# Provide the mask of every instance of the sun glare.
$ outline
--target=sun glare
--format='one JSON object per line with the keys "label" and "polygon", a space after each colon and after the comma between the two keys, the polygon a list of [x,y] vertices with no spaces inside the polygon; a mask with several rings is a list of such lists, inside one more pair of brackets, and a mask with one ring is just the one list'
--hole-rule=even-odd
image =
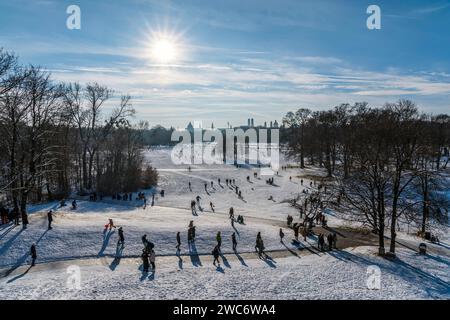
{"label": "sun glare", "polygon": [[165,63],[172,62],[177,59],[177,45],[172,39],[161,37],[163,38],[154,39],[151,48],[151,55],[154,60],[161,63]]}

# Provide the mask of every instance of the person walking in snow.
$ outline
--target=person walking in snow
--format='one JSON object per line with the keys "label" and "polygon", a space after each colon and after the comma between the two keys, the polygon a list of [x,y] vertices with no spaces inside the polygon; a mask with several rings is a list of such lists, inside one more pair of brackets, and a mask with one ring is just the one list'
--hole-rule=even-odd
{"label": "person walking in snow", "polygon": [[214,205],[211,201],[210,203],[210,207],[212,212],[215,213]]}
{"label": "person walking in snow", "polygon": [[188,232],[188,239],[189,245],[190,243],[195,241],[195,226],[191,226],[193,227],[189,227]]}
{"label": "person walking in snow", "polygon": [[37,258],[36,245],[33,243],[30,249],[30,254],[32,259],[31,264],[31,266],[35,266],[35,262]]}
{"label": "person walking in snow", "polygon": [[234,208],[232,207],[230,207],[229,212],[229,217],[230,219],[234,219]]}
{"label": "person walking in snow", "polygon": [[318,248],[322,251],[324,251],[324,238],[323,234],[319,234],[318,239]]}
{"label": "person walking in snow", "polygon": [[210,182],[210,183],[212,189],[214,184],[213,181]]}
{"label": "person walking in snow", "polygon": [[255,250],[256,252],[258,251],[258,247],[261,240],[261,234],[259,231],[257,234],[255,246]]}
{"label": "person walking in snow", "polygon": [[153,273],[155,271],[156,267],[155,263],[156,257],[155,253],[153,249],[150,249],[150,251],[148,257],[149,255],[149,261],[151,265]]}
{"label": "person walking in snow", "polygon": [[77,208],[77,202],[75,198],[72,202],[72,210],[76,210]]}
{"label": "person walking in snow", "polygon": [[330,232],[327,236],[327,239],[329,251],[332,251],[333,247],[333,236]]}
{"label": "person walking in snow", "polygon": [[256,250],[258,253],[259,258],[263,257],[265,255],[264,252],[264,244],[260,233],[259,231],[257,237],[256,241],[256,245],[255,246]]}
{"label": "person walking in snow", "polygon": [[193,215],[196,215],[196,203],[193,199],[191,202],[191,211]]}
{"label": "person walking in snow", "polygon": [[332,235],[333,241],[333,245],[334,249],[337,249],[337,234],[334,232]]}
{"label": "person walking in snow", "polygon": [[150,250],[154,248],[154,244],[147,239],[147,235],[145,235],[147,234],[143,235],[141,239],[144,246],[144,250],[147,250],[145,251],[150,252]]}
{"label": "person walking in snow", "polygon": [[285,235],[282,229],[283,228],[280,228],[279,233],[280,238],[280,242],[283,242],[283,239]]}
{"label": "person walking in snow", "polygon": [[296,222],[293,226],[295,240],[298,241],[299,231],[300,225],[297,223]]}
{"label": "person walking in snow", "polygon": [[141,256],[143,264],[143,271],[146,273],[148,273],[149,269],[149,256],[146,250],[144,249]]}
{"label": "person walking in snow", "polygon": [[216,266],[216,261],[218,264],[219,267],[220,265],[219,257],[220,255],[220,251],[218,247],[219,246],[215,246],[212,252],[213,258],[214,256],[213,265]]}
{"label": "person walking in snow", "polygon": [[236,251],[237,243],[235,232],[233,232],[231,237],[232,239],[232,245],[233,251]]}
{"label": "person walking in snow", "polygon": [[117,245],[119,245],[120,244],[123,248],[124,244],[124,237],[123,228],[121,227],[119,227],[118,231],[118,235],[119,237]]}
{"label": "person walking in snow", "polygon": [[52,228],[53,215],[53,214],[52,210],[49,210],[47,214],[48,224],[48,230],[51,230]]}
{"label": "person walking in snow", "polygon": [[220,252],[222,240],[221,236],[221,232],[219,232],[221,231],[217,232],[216,238],[217,242],[217,246]]}
{"label": "person walking in snow", "polygon": [[180,251],[181,241],[180,232],[177,232],[176,239],[177,243],[176,247],[177,251]]}
{"label": "person walking in snow", "polygon": [[293,217],[290,215],[288,215],[287,218],[287,226],[289,227],[291,226],[293,221]]}
{"label": "person walking in snow", "polygon": [[192,192],[191,182],[189,180],[188,187],[189,185],[189,190]]}
{"label": "person walking in snow", "polygon": [[115,226],[113,221],[110,217],[109,219],[109,221],[105,226],[105,232],[109,227],[109,231],[113,230],[112,229],[112,228],[116,228],[116,226]]}
{"label": "person walking in snow", "polygon": [[207,187],[207,183],[204,184],[205,192],[208,192]]}

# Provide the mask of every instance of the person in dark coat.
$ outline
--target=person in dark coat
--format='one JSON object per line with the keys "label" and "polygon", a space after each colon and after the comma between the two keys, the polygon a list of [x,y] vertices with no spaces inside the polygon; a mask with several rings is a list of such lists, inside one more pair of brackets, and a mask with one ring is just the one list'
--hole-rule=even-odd
{"label": "person in dark coat", "polygon": [[333,236],[330,232],[327,236],[327,240],[329,249],[331,251],[333,248]]}
{"label": "person in dark coat", "polygon": [[196,233],[195,232],[196,228],[194,225],[192,228],[192,241],[196,241],[195,240]]}
{"label": "person in dark coat", "polygon": [[220,251],[218,247],[219,246],[215,246],[212,252],[213,258],[214,256],[213,265],[216,266],[216,261],[220,267],[219,255],[220,257]]}
{"label": "person in dark coat", "polygon": [[232,243],[233,251],[236,251],[237,243],[235,232],[233,232],[231,238],[232,236]]}
{"label": "person in dark coat", "polygon": [[232,207],[230,207],[229,212],[229,217],[230,219],[234,219],[234,208]]}
{"label": "person in dark coat", "polygon": [[299,241],[298,240],[299,232],[300,225],[297,223],[296,222],[293,226],[295,240]]}
{"label": "person in dark coat", "polygon": [[181,251],[180,250],[181,243],[180,232],[177,232],[176,239],[177,243],[176,247],[177,251]]}
{"label": "person in dark coat", "polygon": [[77,203],[75,198],[72,202],[72,210],[76,210],[77,208]]}
{"label": "person in dark coat", "polygon": [[32,259],[31,264],[31,266],[35,266],[35,262],[37,258],[36,245],[33,243],[30,249],[30,254]]}
{"label": "person in dark coat", "polygon": [[146,250],[144,249],[142,254],[141,256],[143,264],[143,271],[146,273],[148,273],[149,269],[149,256]]}
{"label": "person in dark coat", "polygon": [[318,239],[318,248],[322,251],[324,251],[324,236],[323,234],[319,234]]}
{"label": "person in dark coat", "polygon": [[123,248],[124,244],[124,235],[123,228],[121,227],[119,227],[118,232],[119,239],[117,245],[121,244]]}
{"label": "person in dark coat", "polygon": [[52,225],[53,218],[53,214],[52,210],[49,210],[47,214],[48,222],[48,230],[51,230],[52,228],[51,223]]}
{"label": "person in dark coat", "polygon": [[280,242],[283,242],[283,239],[285,235],[282,229],[283,228],[280,228],[279,233],[280,238]]}

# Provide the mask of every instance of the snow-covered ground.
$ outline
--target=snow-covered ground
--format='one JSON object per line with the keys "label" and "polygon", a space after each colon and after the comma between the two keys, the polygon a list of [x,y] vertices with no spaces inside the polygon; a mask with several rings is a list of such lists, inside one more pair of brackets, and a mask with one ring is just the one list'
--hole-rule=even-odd
{"label": "snow-covered ground", "polygon": [[[445,242],[426,256],[420,256],[414,251],[421,240],[399,232],[399,239],[405,239],[413,250],[399,245],[399,260],[393,262],[374,256],[375,247],[359,247],[319,254],[314,248],[317,239],[312,237],[298,244],[292,243],[293,231],[284,228],[287,215],[291,214],[298,220],[298,212],[287,203],[310,185],[309,177],[323,174],[317,170],[287,169],[274,176],[274,185],[267,185],[258,168],[246,166],[238,169],[229,165],[193,165],[190,173],[185,166],[176,166],[170,160],[170,150],[163,148],[147,152],[146,157],[159,172],[160,182],[158,189],[165,189],[165,198],[156,193],[155,206],[143,209],[140,201],[119,201],[105,198],[102,202],[80,201],[76,211],[67,207],[57,209],[57,202],[30,206],[30,224],[27,230],[11,226],[0,226],[0,299],[113,298],[117,299],[148,298],[171,298],[202,299],[206,298],[279,299],[393,299],[450,298],[449,245]],[[157,256],[157,273],[145,278],[140,270],[141,237],[144,233],[154,243]],[[68,277],[67,266],[79,265],[81,273],[81,290],[68,290],[66,283]],[[372,264],[381,268],[381,290],[367,289],[367,268]],[[117,252],[117,231],[103,233],[104,226],[110,218],[125,231],[125,248]],[[216,243],[215,237],[219,230],[222,234],[222,250],[224,254],[221,268],[214,268],[210,255]],[[262,234],[266,248],[273,259],[260,260],[253,252],[257,232]],[[196,227],[196,245],[189,249],[187,245],[187,225],[192,219]],[[228,218],[228,211],[231,206],[235,208],[235,215],[245,215],[246,225],[235,224],[233,229]],[[28,254],[31,243],[37,244],[38,266],[27,270],[30,259]],[[189,207],[191,202],[199,194],[204,211],[193,217]],[[244,199],[239,199],[235,192],[224,183],[227,178],[236,180]],[[46,213],[50,208],[55,209],[54,230],[47,231]],[[330,211],[328,215],[329,225],[335,227],[348,224]],[[176,231],[181,231],[181,258],[175,256]],[[238,255],[231,251],[231,232],[236,232],[238,243]],[[278,234],[281,226],[284,230],[287,239],[281,244]],[[210,201],[214,203],[217,212],[212,213],[208,206]],[[258,179],[253,178],[253,172],[258,172]],[[192,193],[188,186],[189,181],[192,186]],[[207,193],[203,186],[208,183]]]}
{"label": "snow-covered ground", "polygon": [[[291,257],[277,259],[270,264],[258,259],[228,259],[218,268],[213,267],[209,257],[201,257],[199,266],[193,266],[189,259],[184,256],[181,263],[176,257],[165,257],[157,259],[157,270],[155,274],[147,275],[141,273],[139,260],[128,260],[114,263],[111,259],[106,259],[96,264],[74,263],[80,267],[80,289],[66,286],[70,276],[67,272],[68,265],[51,267],[41,271],[30,273],[23,271],[16,275],[0,280],[0,299],[431,299],[450,299],[449,284],[450,278],[448,273],[449,259],[432,255],[422,256],[403,249],[398,250],[400,262],[394,263],[376,256],[373,248],[361,247],[357,249],[341,251],[319,256],[311,255],[299,258]],[[373,265],[380,268],[380,286],[370,278]]]}

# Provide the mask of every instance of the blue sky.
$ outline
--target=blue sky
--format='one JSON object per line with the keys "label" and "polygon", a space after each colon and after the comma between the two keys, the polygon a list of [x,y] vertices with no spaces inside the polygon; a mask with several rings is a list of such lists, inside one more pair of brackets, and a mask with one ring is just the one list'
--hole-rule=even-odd
{"label": "blue sky", "polygon": [[[240,0],[214,1],[98,0],[92,1],[20,0],[12,1],[0,0],[0,47],[17,52],[23,64],[38,64],[51,71],[55,79],[68,82],[98,82],[114,88],[118,94],[127,93],[132,94],[137,120],[147,119],[151,124],[183,126],[189,121],[201,120],[207,126],[213,121],[218,126],[245,123],[247,118],[253,117],[257,123],[281,118],[287,111],[303,107],[319,110],[347,102],[366,101],[375,106],[405,98],[413,99],[423,111],[432,113],[449,112],[450,101],[450,0],[422,1],[413,0],[367,1],[362,0],[346,1],[323,0],[305,1],[294,0],[290,1]],[[165,63],[157,62],[150,53],[156,35],[167,37],[176,45],[176,59]],[[382,30],[368,30],[366,26],[366,8],[374,3],[381,8]],[[73,3],[81,8],[81,30],[67,30],[66,25],[66,8]]]}

